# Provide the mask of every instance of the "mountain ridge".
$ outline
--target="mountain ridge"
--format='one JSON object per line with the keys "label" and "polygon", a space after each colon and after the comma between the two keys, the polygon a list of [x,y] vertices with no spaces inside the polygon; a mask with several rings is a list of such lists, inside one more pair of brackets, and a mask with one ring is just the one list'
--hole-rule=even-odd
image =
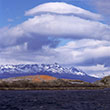
{"label": "mountain ridge", "polygon": [[59,78],[70,79],[76,79],[83,80],[88,82],[92,82],[98,79],[99,78],[92,77],[88,75],[84,72],[81,70],[74,67],[70,67],[70,68],[60,66],[58,63],[54,63],[56,64],[39,64],[41,65],[35,64],[27,64],[11,65],[1,65],[0,68],[0,76],[1,80],[3,78],[22,76],[31,75],[48,75]]}

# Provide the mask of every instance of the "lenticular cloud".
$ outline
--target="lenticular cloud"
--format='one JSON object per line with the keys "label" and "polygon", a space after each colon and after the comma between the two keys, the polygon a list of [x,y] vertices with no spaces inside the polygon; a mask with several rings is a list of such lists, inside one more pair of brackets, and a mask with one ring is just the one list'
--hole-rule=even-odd
{"label": "lenticular cloud", "polygon": [[25,12],[25,14],[26,16],[35,15],[39,13],[49,13],[64,14],[71,14],[76,15],[82,17],[84,17],[90,19],[97,20],[101,20],[102,18],[102,16],[98,14],[94,13],[91,12],[75,6],[73,5],[68,4],[63,2],[57,2],[53,3],[48,3],[42,4]]}

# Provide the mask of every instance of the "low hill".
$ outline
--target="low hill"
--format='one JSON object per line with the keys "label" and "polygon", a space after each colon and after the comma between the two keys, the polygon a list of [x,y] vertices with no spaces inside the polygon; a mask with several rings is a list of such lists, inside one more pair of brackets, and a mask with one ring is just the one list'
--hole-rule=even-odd
{"label": "low hill", "polygon": [[102,79],[95,82],[93,83],[101,86],[109,86],[110,88],[110,76],[107,76],[103,78]]}
{"label": "low hill", "polygon": [[98,87],[99,88],[99,86],[97,86],[97,85],[86,82],[79,80],[63,79],[58,79],[58,78],[46,75],[36,75],[34,76],[29,76],[19,77],[13,78],[1,79],[0,82],[0,89],[15,89],[13,90],[20,89],[35,89],[39,90],[38,89],[42,90],[47,89],[93,89]]}
{"label": "low hill", "polygon": [[58,78],[46,75],[30,75],[28,76],[24,76],[20,77],[10,78],[1,79],[0,81],[12,82],[16,81],[25,80],[34,82],[38,82],[47,81],[45,82],[56,80]]}
{"label": "low hill", "polygon": [[27,76],[19,77],[11,78],[1,79],[0,82],[4,82],[13,83],[23,81],[31,82],[36,83],[40,83],[45,82],[52,83],[56,81],[56,82],[59,81],[72,83],[77,84],[82,84],[86,83],[89,84],[89,83],[79,80],[65,79],[61,79],[47,75],[34,75],[32,76]]}

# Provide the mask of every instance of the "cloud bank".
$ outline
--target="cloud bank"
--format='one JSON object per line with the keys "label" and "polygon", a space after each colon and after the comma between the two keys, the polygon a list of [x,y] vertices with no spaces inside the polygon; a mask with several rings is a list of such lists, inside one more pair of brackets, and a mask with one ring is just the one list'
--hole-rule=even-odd
{"label": "cloud bank", "polygon": [[[36,7],[25,12],[26,17],[27,16],[31,16],[33,17],[29,17],[29,19],[18,25],[13,27],[7,27],[0,29],[0,60],[1,64],[12,63],[52,63],[57,62],[61,64],[66,66],[71,65],[79,66],[86,69],[89,65],[91,70],[93,67],[99,65],[103,65],[103,68],[109,68],[110,62],[110,42],[110,26],[106,24],[104,24],[100,21],[103,17],[99,14],[94,13],[72,5],[61,2],[60,3],[56,2],[57,3],[48,3],[37,6]],[[60,43],[61,39],[67,39],[72,40],[67,43],[62,45],[61,47]],[[102,68],[102,66],[98,66],[98,68]],[[93,71],[96,71],[95,67]],[[100,69],[102,70],[100,71],[106,71],[104,70]],[[106,70],[109,71],[110,69]]]}

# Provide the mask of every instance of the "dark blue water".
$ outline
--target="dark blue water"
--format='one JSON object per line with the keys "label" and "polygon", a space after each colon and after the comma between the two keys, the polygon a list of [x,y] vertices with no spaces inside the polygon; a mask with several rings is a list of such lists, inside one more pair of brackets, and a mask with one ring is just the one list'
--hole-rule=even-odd
{"label": "dark blue water", "polygon": [[65,91],[48,91],[44,90],[46,91],[0,91],[0,110],[110,110],[110,90],[91,90],[93,91],[87,90],[80,91],[74,90],[76,91],[71,90]]}

